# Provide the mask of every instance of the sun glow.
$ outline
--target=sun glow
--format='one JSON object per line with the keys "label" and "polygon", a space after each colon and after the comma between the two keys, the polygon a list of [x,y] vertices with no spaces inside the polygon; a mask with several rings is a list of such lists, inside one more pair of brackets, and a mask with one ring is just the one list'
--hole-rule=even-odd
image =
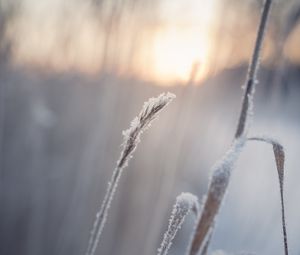
{"label": "sun glow", "polygon": [[[165,84],[179,81],[184,83],[188,82],[191,78],[192,73],[196,71],[197,75],[192,79],[199,80],[204,78],[207,72],[207,63],[209,55],[209,44],[207,39],[202,37],[200,32],[195,29],[188,29],[190,30],[173,28],[164,30],[158,32],[154,40],[153,51],[153,73],[152,75],[154,79]],[[194,70],[196,65],[198,70]]]}
{"label": "sun glow", "polygon": [[[99,9],[92,5],[90,1],[71,1],[64,3],[59,0],[47,0],[38,2],[31,0],[24,0],[22,7],[5,32],[11,44],[11,54],[12,62],[18,65],[29,67],[36,67],[40,70],[59,72],[74,71],[97,77],[103,73],[121,77],[133,77],[151,82],[158,85],[188,84],[191,80],[198,82],[221,70],[235,66],[247,60],[250,55],[256,31],[257,16],[248,14],[248,8],[239,10],[239,15],[250,15],[242,19],[232,16],[232,12],[224,9],[224,1],[220,0],[201,1],[193,0],[178,1],[180,0],[141,1],[142,5],[133,9],[125,4],[119,6],[118,1],[108,1]],[[292,62],[299,63],[300,55],[298,54],[299,26],[288,40],[284,53]],[[264,51],[267,57],[272,55],[272,38],[267,36]],[[152,6],[143,6],[147,2]]]}
{"label": "sun glow", "polygon": [[156,17],[150,22],[139,15],[133,18],[131,12],[123,14],[121,22],[117,23],[110,27],[104,22],[99,22],[98,16],[93,16],[89,5],[83,4],[76,6],[70,5],[67,13],[61,13],[59,6],[47,0],[35,8],[31,8],[31,0],[27,0],[27,7],[16,21],[11,32],[11,36],[14,43],[13,59],[18,64],[43,68],[44,70],[63,72],[70,70],[78,71],[88,75],[99,74],[100,72],[123,76],[135,76],[143,80],[151,81],[159,85],[170,85],[177,83],[187,84],[189,80],[199,81],[207,77],[211,53],[210,44],[211,39],[209,31],[212,18],[214,0],[198,6],[198,2],[194,0],[187,0],[183,5],[181,1],[162,1],[162,5],[157,7],[159,11]]}

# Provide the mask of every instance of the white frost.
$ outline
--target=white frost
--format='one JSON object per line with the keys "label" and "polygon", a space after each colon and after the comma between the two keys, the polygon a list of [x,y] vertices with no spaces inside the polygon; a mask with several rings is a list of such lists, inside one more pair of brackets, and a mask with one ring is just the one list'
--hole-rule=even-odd
{"label": "white frost", "polygon": [[167,93],[166,94],[162,94],[155,98],[151,98],[146,102],[145,102],[141,111],[137,117],[132,121],[129,129],[123,132],[124,137],[123,148],[115,169],[113,172],[110,182],[108,182],[108,187],[103,201],[100,209],[96,216],[96,217],[91,233],[86,254],[87,255],[94,255],[96,251],[102,231],[106,222],[107,217],[109,208],[115,192],[117,188],[118,183],[123,170],[127,165],[137,147],[137,146],[140,141],[140,137],[144,130],[148,128],[151,122],[157,117],[159,112],[175,98],[175,94]]}
{"label": "white frost", "polygon": [[232,170],[245,144],[246,139],[242,138],[238,138],[240,139],[235,139],[229,150],[227,152],[223,158],[223,159],[216,163],[214,167],[213,166],[213,171],[210,182],[209,189],[209,194],[213,195],[216,198],[220,201],[221,201],[224,195],[229,182],[229,179],[231,175]]}
{"label": "white frost", "polygon": [[160,255],[166,255],[172,244],[172,242],[175,237],[177,232],[181,227],[183,223],[185,218],[187,215],[191,210],[195,212],[197,217],[197,215],[199,211],[199,205],[197,197],[190,193],[183,193],[177,197],[176,200],[169,222],[168,228],[164,235],[163,240],[157,254]]}

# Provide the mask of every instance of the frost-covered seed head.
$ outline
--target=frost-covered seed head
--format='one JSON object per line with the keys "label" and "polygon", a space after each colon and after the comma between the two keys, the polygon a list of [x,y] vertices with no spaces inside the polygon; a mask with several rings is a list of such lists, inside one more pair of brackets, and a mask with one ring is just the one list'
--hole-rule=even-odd
{"label": "frost-covered seed head", "polygon": [[132,121],[129,129],[123,132],[124,137],[123,148],[120,158],[117,163],[117,166],[113,172],[110,182],[108,182],[108,187],[103,201],[100,210],[97,214],[91,233],[87,250],[86,255],[94,255],[96,251],[101,234],[104,227],[112,199],[117,188],[118,183],[123,170],[127,166],[129,161],[132,157],[133,153],[137,146],[140,141],[140,137],[143,132],[158,115],[158,113],[174,99],[176,95],[169,93],[165,93],[167,94],[162,94],[155,98],[151,98],[146,102],[144,104],[142,110],[136,118]]}
{"label": "frost-covered seed head", "polygon": [[154,98],[150,98],[147,102],[145,102],[141,111],[138,116],[134,118],[129,129],[123,131],[124,141],[123,146],[123,150],[120,158],[118,162],[118,167],[122,167],[128,165],[128,160],[140,141],[140,136],[150,125],[153,120],[158,116],[159,112],[173,100],[176,96],[169,92],[167,93],[161,93],[158,97]]}

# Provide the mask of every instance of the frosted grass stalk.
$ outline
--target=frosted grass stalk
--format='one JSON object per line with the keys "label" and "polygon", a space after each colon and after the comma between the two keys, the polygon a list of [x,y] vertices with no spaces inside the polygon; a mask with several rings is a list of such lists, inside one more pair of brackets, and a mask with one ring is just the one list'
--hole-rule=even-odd
{"label": "frosted grass stalk", "polygon": [[183,193],[177,197],[176,200],[169,222],[168,228],[164,235],[163,240],[159,249],[157,255],[167,255],[168,252],[172,244],[173,239],[175,238],[176,234],[181,227],[187,214],[192,210],[196,215],[197,217],[199,210],[199,205],[197,197],[190,193]]}
{"label": "frosted grass stalk", "polygon": [[155,98],[150,98],[144,105],[141,111],[137,117],[131,122],[130,128],[123,132],[124,139],[122,151],[116,167],[113,173],[110,181],[103,201],[100,210],[97,214],[91,233],[87,250],[85,255],[94,255],[104,226],[107,218],[108,211],[119,181],[121,175],[123,170],[128,164],[129,161],[137,147],[140,141],[140,137],[143,132],[148,128],[153,120],[157,117],[159,112],[175,98],[175,94],[167,93],[166,94],[162,94]]}
{"label": "frosted grass stalk", "polygon": [[232,170],[240,154],[242,148],[246,142],[246,138],[253,113],[253,98],[255,90],[257,72],[259,67],[260,54],[266,28],[267,23],[271,8],[272,0],[265,0],[253,52],[249,67],[245,85],[245,92],[242,101],[241,110],[233,143],[230,149],[219,163],[217,163],[213,169],[213,174],[209,184],[208,192],[201,215],[199,219],[193,239],[189,249],[189,255],[195,255],[202,251],[205,245],[204,243],[214,223],[228,186],[229,181]]}
{"label": "frosted grass stalk", "polygon": [[208,191],[200,217],[191,243],[190,245],[188,254],[195,255],[199,253],[202,254],[203,250],[207,249],[205,240],[209,240],[208,235],[212,234],[215,218],[220,208],[230,180],[231,173],[240,154],[245,144],[245,139],[241,138],[234,141],[231,147],[225,155],[222,160],[216,163],[213,169]]}
{"label": "frosted grass stalk", "polygon": [[251,121],[251,117],[253,114],[253,98],[255,90],[255,87],[257,83],[257,72],[259,68],[260,54],[261,50],[267,23],[270,13],[272,2],[272,0],[265,0],[265,1],[261,17],[260,24],[258,29],[256,41],[253,52],[251,60],[249,65],[247,77],[245,85],[245,92],[243,97],[241,110],[237,128],[235,135],[235,139],[241,136],[246,135]]}

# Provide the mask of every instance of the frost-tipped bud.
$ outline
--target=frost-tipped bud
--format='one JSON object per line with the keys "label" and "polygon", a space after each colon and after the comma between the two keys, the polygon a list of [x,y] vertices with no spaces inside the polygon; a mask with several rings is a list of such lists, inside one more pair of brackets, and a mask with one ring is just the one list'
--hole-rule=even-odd
{"label": "frost-tipped bud", "polygon": [[172,242],[177,232],[181,227],[187,214],[191,211],[195,212],[197,216],[199,212],[199,205],[197,197],[190,193],[183,193],[177,197],[176,200],[169,222],[168,228],[164,235],[163,240],[159,249],[158,250],[158,255],[166,255],[172,244]]}

